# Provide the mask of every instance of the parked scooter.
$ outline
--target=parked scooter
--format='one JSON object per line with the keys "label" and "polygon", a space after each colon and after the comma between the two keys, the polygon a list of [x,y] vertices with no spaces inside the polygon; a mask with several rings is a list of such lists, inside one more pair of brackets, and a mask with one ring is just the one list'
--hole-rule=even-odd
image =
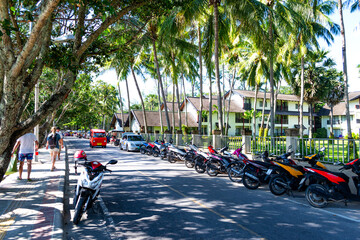
{"label": "parked scooter", "polygon": [[185,149],[181,149],[176,147],[172,144],[169,144],[168,147],[168,151],[167,156],[168,160],[170,163],[174,163],[179,160],[182,161],[186,161],[184,160],[189,159],[191,158],[195,155],[194,151],[188,151]]}
{"label": "parked scooter", "polygon": [[305,196],[310,205],[314,207],[321,208],[326,207],[330,201],[344,201],[346,205],[349,200],[360,201],[360,159],[356,159],[346,164],[338,170],[353,170],[351,171],[357,175],[352,177],[356,190],[356,194],[352,194],[350,188],[349,184],[350,184],[348,176],[341,172],[335,172],[327,170],[321,169],[311,168],[307,168],[306,178],[310,180],[315,183],[309,185],[306,190]]}
{"label": "parked scooter", "polygon": [[[77,166],[80,165],[84,167],[82,170],[77,183],[73,203],[75,207],[75,212],[73,222],[76,226],[78,224],[84,212],[92,207],[93,204],[100,192],[100,188],[104,177],[105,172],[112,172],[106,166],[109,164],[115,164],[118,162],[115,160],[110,160],[106,165],[102,165],[99,161],[87,161],[86,155],[84,151],[80,150],[75,152],[74,156],[75,162],[75,172],[77,175]],[[82,160],[84,162],[78,162]]]}
{"label": "parked scooter", "polygon": [[[273,174],[269,183],[269,188],[271,192],[275,195],[281,195],[287,192],[289,193],[293,190],[297,190],[300,191],[305,189],[305,178],[304,173],[305,175],[306,170],[303,166],[291,164],[283,162],[279,162],[273,161],[274,167],[276,167],[277,174]],[[323,155],[324,150],[325,152],[325,147],[320,149],[318,153],[306,156],[302,160],[307,162],[314,168],[318,168],[325,169],[324,165],[318,161]],[[272,169],[274,168],[270,167],[269,174],[272,174]]]}

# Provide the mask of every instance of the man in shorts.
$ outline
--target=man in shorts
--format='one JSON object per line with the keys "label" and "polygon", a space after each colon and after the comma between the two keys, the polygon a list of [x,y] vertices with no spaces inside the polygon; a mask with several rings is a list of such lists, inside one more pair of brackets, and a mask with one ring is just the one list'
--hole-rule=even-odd
{"label": "man in shorts", "polygon": [[39,146],[39,144],[37,140],[35,135],[32,133],[27,133],[18,139],[14,147],[12,154],[14,153],[16,149],[20,146],[19,155],[20,166],[19,167],[19,175],[18,179],[21,180],[22,178],[23,167],[25,159],[27,160],[27,170],[28,176],[26,180],[31,181],[30,175],[31,171],[31,163],[33,158],[34,150],[34,142],[35,144],[35,151],[37,151]]}
{"label": "man in shorts", "polygon": [[[59,127],[56,128],[56,133],[59,134],[59,135],[63,142],[63,137],[62,132],[61,132]],[[61,148],[59,148],[58,156],[58,160],[60,160],[60,158]]]}
{"label": "man in shorts", "polygon": [[59,134],[56,133],[56,127],[52,127],[51,129],[51,133],[49,134],[47,138],[46,149],[49,149],[50,147],[50,151],[51,161],[52,165],[50,170],[53,171],[54,171],[55,167],[56,156],[57,158],[60,149],[63,148],[63,141]]}

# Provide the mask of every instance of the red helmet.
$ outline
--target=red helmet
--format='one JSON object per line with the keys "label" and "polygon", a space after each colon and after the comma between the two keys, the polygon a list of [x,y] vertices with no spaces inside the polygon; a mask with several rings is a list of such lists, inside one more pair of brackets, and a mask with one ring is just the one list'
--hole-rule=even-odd
{"label": "red helmet", "polygon": [[214,149],[212,145],[210,145],[209,144],[208,149],[210,152],[210,153],[215,154],[217,153],[215,149]]}
{"label": "red helmet", "polygon": [[86,153],[82,150],[79,150],[74,153],[74,158],[79,159],[87,159]]}

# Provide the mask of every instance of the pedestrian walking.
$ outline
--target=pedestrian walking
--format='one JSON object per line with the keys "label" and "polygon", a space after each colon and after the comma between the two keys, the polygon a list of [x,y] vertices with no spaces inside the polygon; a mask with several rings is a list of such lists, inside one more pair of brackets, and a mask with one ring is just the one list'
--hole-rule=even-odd
{"label": "pedestrian walking", "polygon": [[32,133],[27,133],[19,138],[16,143],[13,149],[12,154],[13,155],[17,148],[20,146],[19,155],[19,159],[20,163],[19,168],[19,175],[18,179],[20,180],[22,179],[22,175],[25,158],[27,161],[27,175],[28,173],[27,179],[28,181],[32,181],[30,177],[32,167],[31,165],[33,157],[34,151],[34,144],[35,146],[35,151],[37,151],[39,146],[39,144],[37,140],[35,135]]}
{"label": "pedestrian walking", "polygon": [[[63,142],[63,136],[62,132],[61,132],[59,127],[56,128],[56,133],[59,134]],[[57,155],[59,162],[60,160],[61,148],[60,150],[59,148],[59,151]]]}
{"label": "pedestrian walking", "polygon": [[51,158],[52,166],[50,170],[52,171],[55,169],[55,165],[56,157],[57,156],[60,149],[63,148],[63,140],[60,136],[60,135],[56,133],[56,127],[52,127],[51,129],[51,133],[49,134],[47,138],[46,149],[49,149],[50,147],[50,154]]}

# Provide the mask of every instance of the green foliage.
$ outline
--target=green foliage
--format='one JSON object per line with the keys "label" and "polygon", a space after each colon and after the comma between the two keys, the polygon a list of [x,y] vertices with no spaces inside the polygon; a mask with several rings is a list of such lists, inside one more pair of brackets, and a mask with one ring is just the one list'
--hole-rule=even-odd
{"label": "green foliage", "polygon": [[187,127],[187,126],[183,124],[181,128],[183,133],[184,134],[188,134],[189,132],[189,127]]}
{"label": "green foliage", "polygon": [[[323,138],[327,138],[327,130],[324,128],[318,128],[315,133],[314,136],[314,138]],[[315,136],[316,133],[316,137]]]}

